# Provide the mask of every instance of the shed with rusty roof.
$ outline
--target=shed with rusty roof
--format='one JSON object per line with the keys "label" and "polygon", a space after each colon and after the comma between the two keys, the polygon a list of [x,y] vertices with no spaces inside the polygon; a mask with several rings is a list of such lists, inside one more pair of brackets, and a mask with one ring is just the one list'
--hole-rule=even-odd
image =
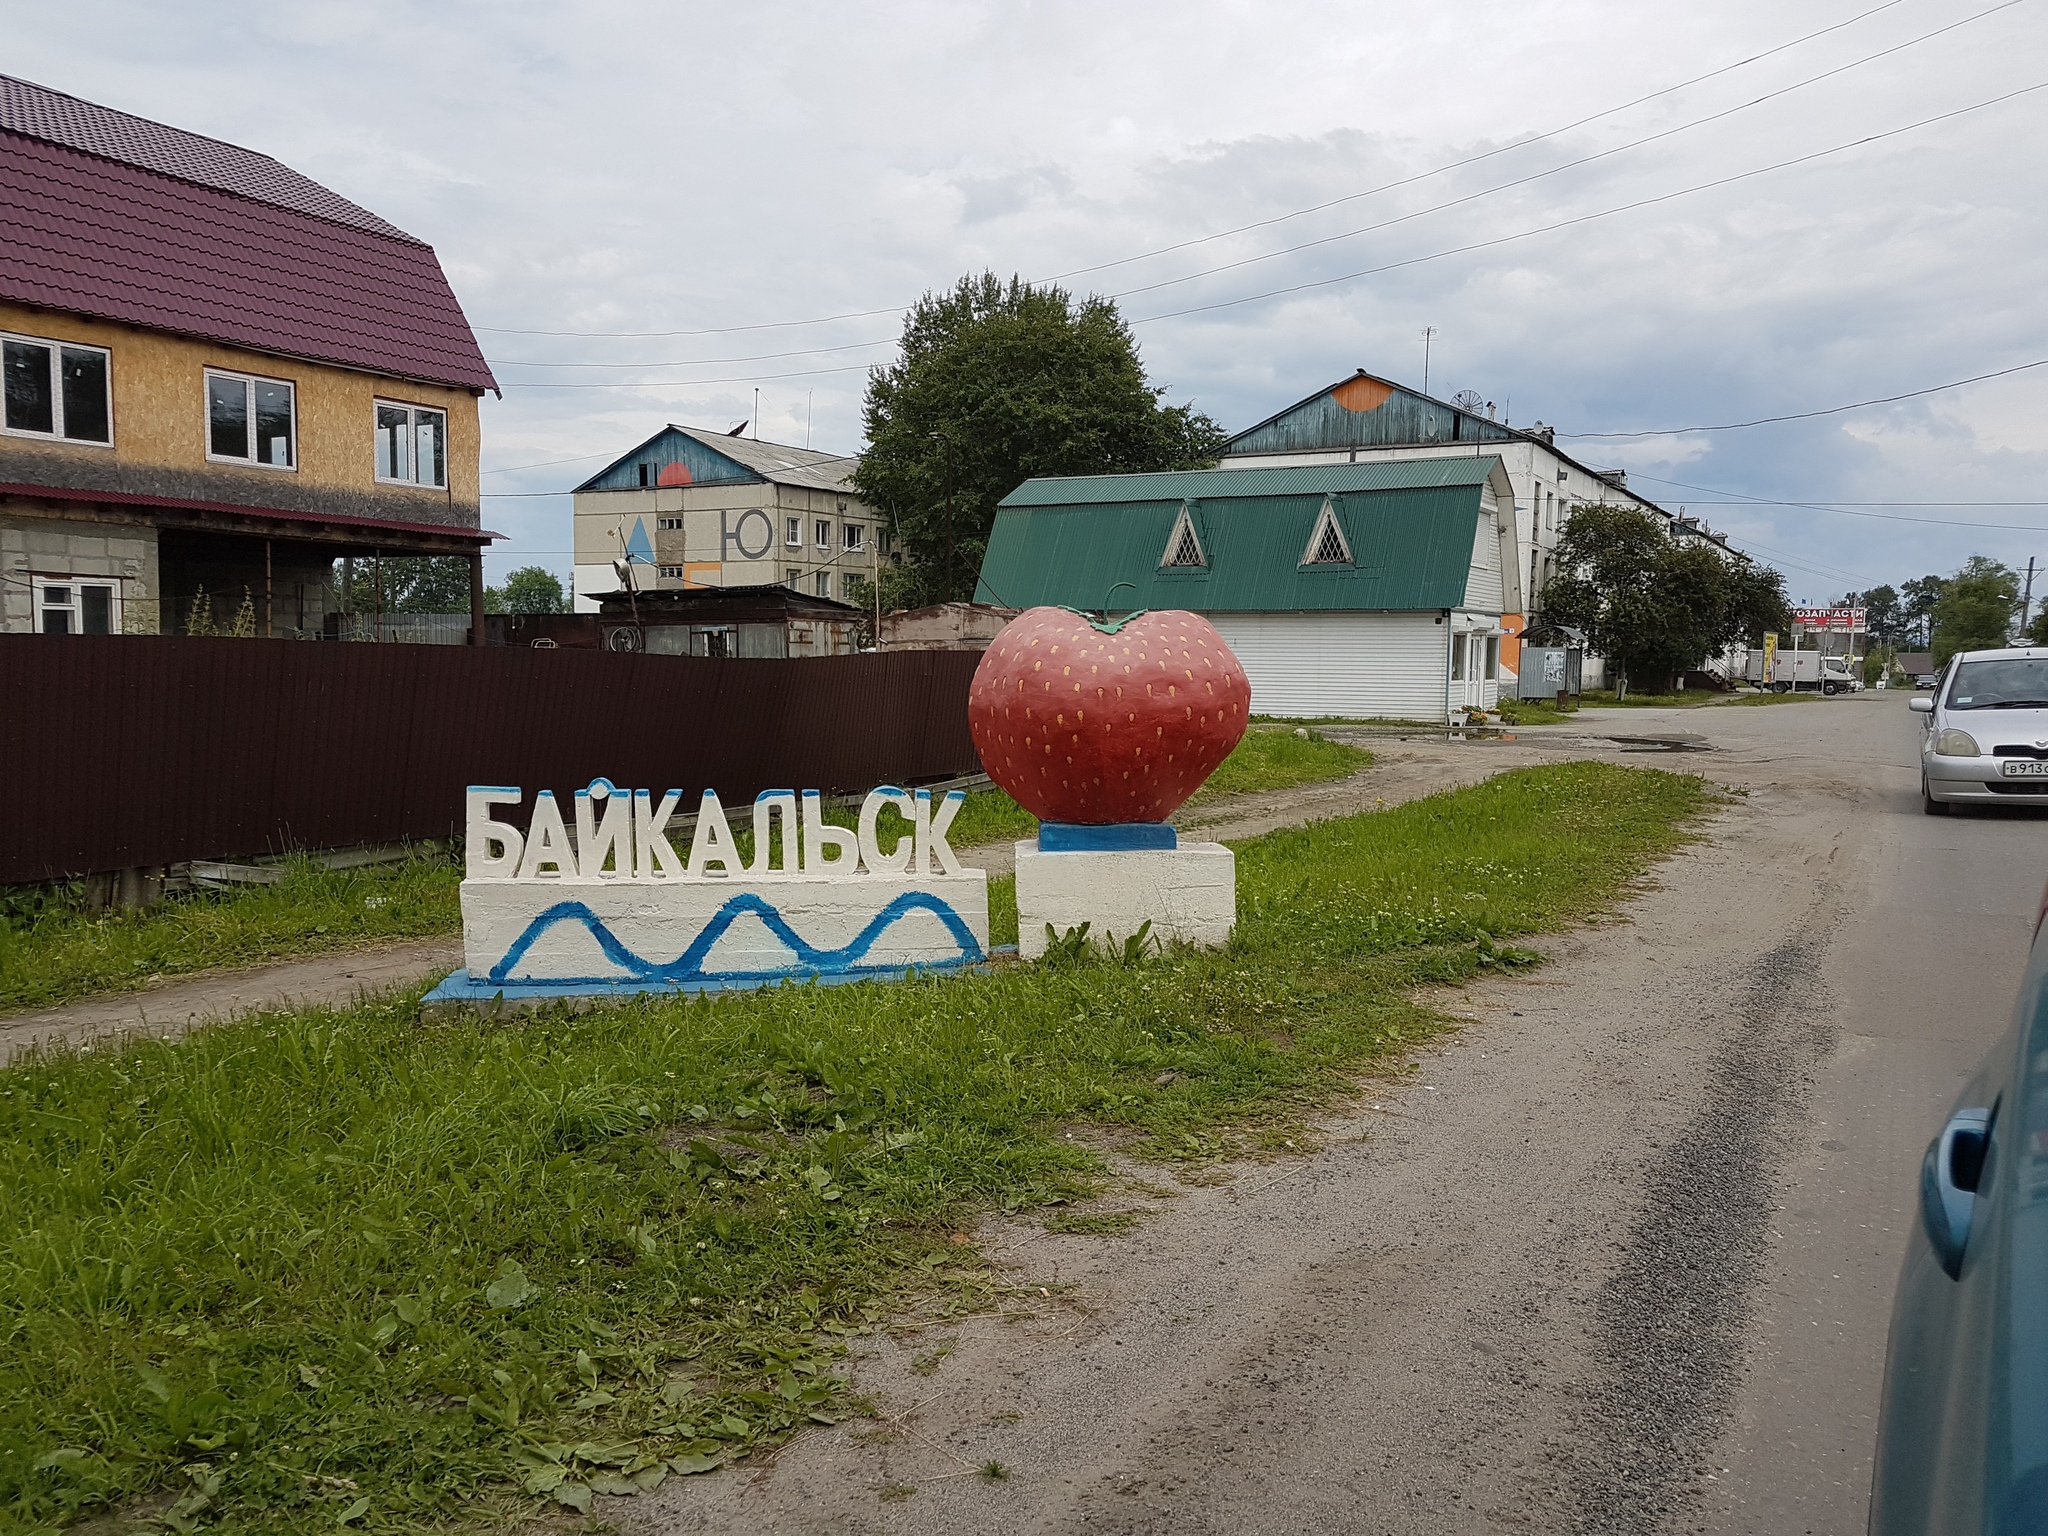
{"label": "shed with rusty roof", "polygon": [[1518,607],[1512,490],[1498,458],[1483,456],[1401,463],[1336,464],[1037,479],[1020,486],[998,508],[976,600],[1019,608],[1051,603],[1083,610],[1184,609],[1205,614],[1237,653],[1252,681],[1254,710],[1283,717],[1384,717],[1434,721],[1497,702],[1502,614]]}

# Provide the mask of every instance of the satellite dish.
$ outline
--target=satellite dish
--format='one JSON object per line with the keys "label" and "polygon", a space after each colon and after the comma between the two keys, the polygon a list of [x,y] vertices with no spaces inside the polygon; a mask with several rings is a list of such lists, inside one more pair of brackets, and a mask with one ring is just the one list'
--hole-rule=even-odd
{"label": "satellite dish", "polygon": [[643,649],[643,636],[637,627],[621,626],[607,630],[604,637],[606,649],[617,652],[637,652]]}
{"label": "satellite dish", "polygon": [[1477,415],[1485,403],[1483,398],[1478,392],[1467,389],[1459,392],[1452,397],[1452,403],[1467,414]]}

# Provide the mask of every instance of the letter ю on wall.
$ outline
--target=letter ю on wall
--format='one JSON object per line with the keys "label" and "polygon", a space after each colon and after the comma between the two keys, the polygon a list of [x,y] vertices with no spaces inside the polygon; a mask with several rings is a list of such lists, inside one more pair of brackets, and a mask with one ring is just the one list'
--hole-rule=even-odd
{"label": "letter \u044e on wall", "polygon": [[954,789],[935,802],[930,790],[881,786],[865,797],[854,830],[829,824],[819,791],[768,790],[757,796],[752,810],[753,858],[744,863],[725,810],[713,790],[704,790],[696,813],[687,858],[679,856],[667,833],[682,800],[682,790],[669,789],[657,800],[650,789],[622,789],[601,777],[574,793],[573,839],[552,790],[539,790],[524,830],[497,818],[494,811],[523,804],[524,792],[513,787],[471,786],[466,793],[466,878],[473,880],[687,881],[893,878],[962,872],[946,836],[966,797]]}

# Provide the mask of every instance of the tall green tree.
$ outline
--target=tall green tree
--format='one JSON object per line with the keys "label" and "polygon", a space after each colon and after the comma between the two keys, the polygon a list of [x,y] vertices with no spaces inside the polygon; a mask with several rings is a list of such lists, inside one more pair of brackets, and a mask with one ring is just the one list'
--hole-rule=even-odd
{"label": "tall green tree", "polygon": [[[348,607],[354,614],[367,616],[382,613],[443,614],[468,614],[470,605],[470,562],[463,557],[411,556],[385,556],[380,561],[358,557],[353,563],[353,583]],[[378,593],[381,564],[382,600]]]}
{"label": "tall green tree", "polygon": [[542,567],[528,566],[509,572],[503,587],[487,590],[487,607],[492,611],[514,614],[551,614],[569,612],[569,606],[561,581],[555,574]]}
{"label": "tall green tree", "polygon": [[1901,639],[1925,647],[1931,646],[1932,616],[1946,585],[1946,579],[1938,575],[1929,575],[1904,582],[1901,588]]}
{"label": "tall green tree", "polygon": [[1790,620],[1780,573],[1729,558],[1704,544],[1672,542],[1655,516],[1631,508],[1603,505],[1575,506],[1558,544],[1558,570],[1545,592],[1545,624],[1582,630],[1590,648],[1617,665],[1622,692],[1635,679],[1664,687],[1732,642],[1760,640],[1763,630],[1784,628]]}
{"label": "tall green tree", "polygon": [[1958,651],[1995,648],[2007,645],[2020,603],[2019,575],[2012,569],[1988,557],[1974,554],[1944,586],[1932,612],[1932,645],[1935,665],[1940,668]]}
{"label": "tall green tree", "polygon": [[906,600],[924,603],[972,598],[998,502],[1026,478],[1203,467],[1216,459],[1226,435],[1218,424],[1189,404],[1167,405],[1164,388],[1148,383],[1134,339],[1112,300],[1093,295],[1078,301],[1063,289],[985,274],[919,300],[905,321],[899,361],[871,372],[864,407],[867,448],[851,478],[864,499],[884,509],[891,529],[915,562],[906,569]]}
{"label": "tall green tree", "polygon": [[1857,604],[1865,609],[1868,633],[1872,639],[1885,644],[1894,644],[1899,638],[1905,621],[1899,592],[1889,585],[1880,585],[1861,594]]}

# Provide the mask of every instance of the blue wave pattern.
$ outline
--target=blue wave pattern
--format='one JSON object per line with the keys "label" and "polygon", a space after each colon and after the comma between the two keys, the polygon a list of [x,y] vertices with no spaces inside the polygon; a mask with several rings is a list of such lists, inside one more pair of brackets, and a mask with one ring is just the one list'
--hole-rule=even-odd
{"label": "blue wave pattern", "polygon": [[[890,927],[913,912],[926,911],[937,917],[960,948],[958,958],[933,963],[935,968],[950,968],[977,963],[985,958],[972,930],[948,902],[924,892],[906,892],[890,901],[849,944],[837,949],[819,949],[801,938],[772,904],[752,892],[736,895],[722,905],[683,953],[668,964],[644,959],[624,944],[587,905],[577,900],[559,903],[536,915],[487,975],[489,983],[502,984],[514,979],[512,973],[534,944],[554,927],[565,923],[581,925],[607,958],[637,982],[675,984],[759,982],[785,976],[849,977],[902,972],[902,963],[863,965],[867,954]],[[742,915],[755,915],[796,957],[795,964],[767,972],[705,971],[703,962],[718,941]],[[619,977],[547,978],[551,983],[600,987],[618,983]]]}

